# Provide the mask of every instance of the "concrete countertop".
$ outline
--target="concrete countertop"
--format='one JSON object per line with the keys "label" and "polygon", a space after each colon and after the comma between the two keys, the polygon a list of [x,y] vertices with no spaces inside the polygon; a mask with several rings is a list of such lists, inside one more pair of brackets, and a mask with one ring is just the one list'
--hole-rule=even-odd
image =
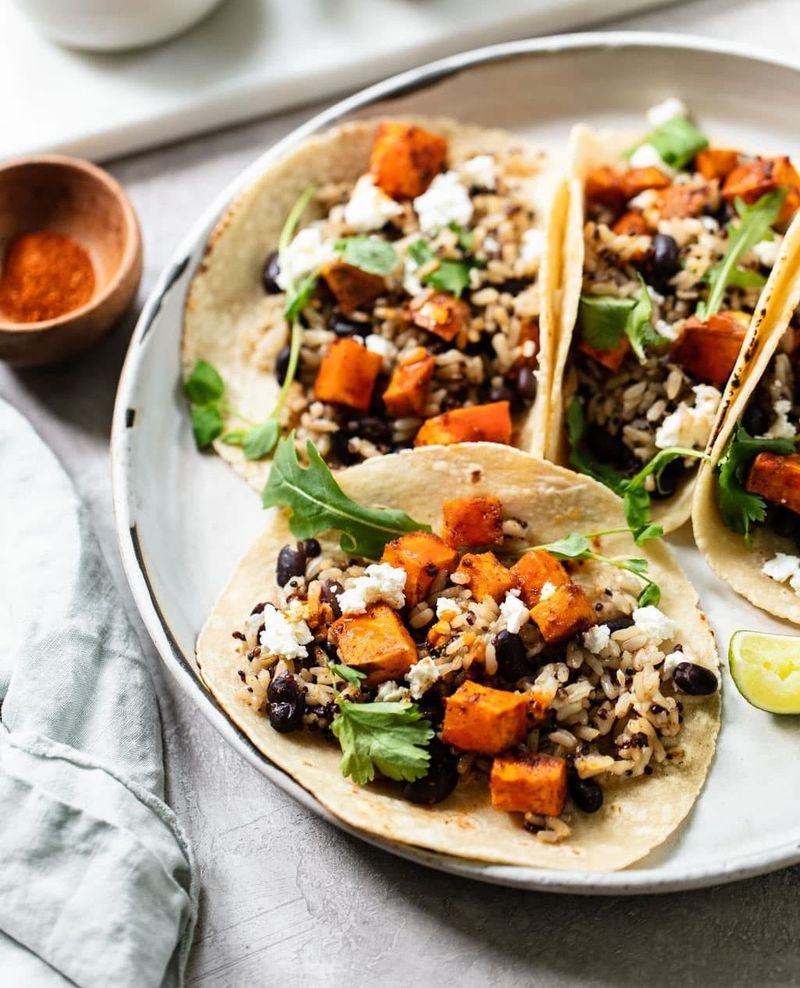
{"label": "concrete countertop", "polygon": [[[149,655],[161,696],[170,801],[194,844],[202,885],[201,916],[187,982],[192,986],[299,985],[431,985],[452,982],[464,986],[668,986],[797,985],[800,981],[800,868],[734,885],[662,897],[590,898],[525,893],[476,884],[431,872],[360,843],[319,821],[270,784],[226,746],[166,674],[137,617],[121,571],[113,526],[107,445],[116,382],[136,313],[80,361],[54,369],[19,372],[0,367],[0,393],[25,413],[62,460],[91,509],[106,557],[120,585]],[[169,255],[198,213],[243,166],[313,112],[307,109],[111,163],[110,170],[127,186],[143,224],[146,264],[140,303]],[[751,43],[800,62],[800,5],[794,0],[701,0],[615,22],[615,28],[668,30]],[[787,769],[787,785],[797,773]]]}

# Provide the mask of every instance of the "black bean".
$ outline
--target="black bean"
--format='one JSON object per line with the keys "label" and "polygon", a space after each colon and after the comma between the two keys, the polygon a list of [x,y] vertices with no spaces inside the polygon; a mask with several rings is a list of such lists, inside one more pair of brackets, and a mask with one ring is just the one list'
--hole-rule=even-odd
{"label": "black bean", "polygon": [[604,622],[612,633],[619,630],[623,630],[633,626],[634,625],[634,621],[632,617],[628,615],[623,615]]}
{"label": "black bean", "polygon": [[369,441],[377,445],[389,445],[391,442],[391,428],[387,422],[379,418],[372,416],[368,416],[352,423],[353,434]]}
{"label": "black bean", "polygon": [[753,397],[748,403],[742,418],[742,423],[747,432],[752,436],[762,436],[769,430],[773,414],[771,403],[767,394],[758,389]]}
{"label": "black bean", "polygon": [[268,711],[269,720],[273,728],[280,733],[287,733],[301,728],[305,709],[305,688],[301,686],[293,675],[285,673],[276,677],[271,681],[267,691]]}
{"label": "black bean", "polygon": [[516,295],[520,293],[530,286],[532,280],[524,278],[510,278],[500,284],[495,286],[498,292]]}
{"label": "black bean", "polygon": [[585,439],[588,450],[602,463],[609,464],[624,470],[632,466],[634,461],[632,452],[618,436],[613,435],[598,425],[590,425],[587,429]]}
{"label": "black bean", "polygon": [[708,695],[714,693],[718,687],[718,681],[714,672],[703,666],[688,662],[681,662],[675,668],[673,676],[676,686],[685,693],[692,695]]}
{"label": "black bean", "polygon": [[603,789],[593,778],[581,779],[577,772],[573,770],[568,775],[568,785],[570,794],[577,808],[586,813],[595,813],[603,806]]}
{"label": "black bean", "polygon": [[526,651],[519,635],[503,629],[493,640],[499,673],[502,678],[509,682],[515,682],[526,673]]}
{"label": "black bean", "polygon": [[267,294],[277,294],[284,290],[277,284],[277,279],[280,273],[278,251],[274,251],[267,256],[263,269],[262,276],[262,283],[264,290]]}
{"label": "black bean", "polygon": [[321,552],[321,546],[318,540],[312,538],[298,541],[297,545],[297,549],[305,555],[307,559],[315,558],[319,556]]}
{"label": "black bean", "polygon": [[789,539],[800,545],[800,515],[781,505],[769,505],[766,523],[776,534]]}
{"label": "black bean", "polygon": [[334,310],[331,314],[328,320],[328,329],[338,337],[342,338],[369,332],[369,326],[350,319],[338,311]]}
{"label": "black bean", "polygon": [[275,362],[275,374],[278,384],[282,385],[286,378],[288,372],[290,360],[290,348],[287,344],[277,354]]}
{"label": "black bean", "polygon": [[676,273],[680,267],[680,253],[678,245],[674,238],[665,234],[657,233],[653,239],[653,246],[652,263],[655,273],[662,278],[666,278]]}
{"label": "black bean", "polygon": [[536,397],[537,383],[533,368],[525,364],[518,369],[516,381],[516,389],[525,404],[531,404]]}
{"label": "black bean", "polygon": [[445,712],[445,708],[444,701],[440,693],[435,689],[428,689],[417,703],[417,704],[423,716],[430,720],[435,729],[439,728],[443,721]]}
{"label": "black bean", "polygon": [[403,798],[415,804],[431,805],[442,801],[453,791],[458,782],[457,760],[448,747],[434,737],[429,746],[430,760],[428,771],[425,776],[413,782],[407,783],[403,788]]}
{"label": "black bean", "polygon": [[342,593],[344,588],[338,581],[332,580],[326,580],[321,583],[320,598],[323,603],[329,604],[332,609],[335,618],[341,617],[341,609],[339,604],[337,595]]}
{"label": "black bean", "polygon": [[279,552],[276,568],[276,575],[278,586],[285,586],[291,578],[303,575],[305,571],[306,561],[305,555],[301,552],[286,544]]}
{"label": "black bean", "polygon": [[346,466],[355,464],[361,461],[362,457],[351,449],[349,443],[350,439],[353,438],[353,434],[344,425],[335,432],[331,434],[331,448],[333,459],[339,463]]}

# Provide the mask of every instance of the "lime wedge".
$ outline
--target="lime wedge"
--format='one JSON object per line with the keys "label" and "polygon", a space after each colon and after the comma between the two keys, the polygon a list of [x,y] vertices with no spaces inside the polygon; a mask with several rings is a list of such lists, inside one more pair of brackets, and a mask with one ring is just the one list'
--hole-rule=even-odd
{"label": "lime wedge", "polygon": [[784,635],[742,630],[732,636],[729,647],[729,666],[734,681],[741,694],[751,704],[765,711],[777,714],[800,714],[800,636]]}

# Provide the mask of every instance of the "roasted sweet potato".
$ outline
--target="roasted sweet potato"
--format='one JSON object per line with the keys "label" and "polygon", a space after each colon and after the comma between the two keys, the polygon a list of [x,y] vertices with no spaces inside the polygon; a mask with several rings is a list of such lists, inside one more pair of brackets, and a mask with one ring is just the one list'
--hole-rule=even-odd
{"label": "roasted sweet potato", "polygon": [[419,446],[484,441],[510,445],[512,430],[509,402],[501,401],[482,405],[472,406],[447,412],[424,421],[415,438],[414,445]]}
{"label": "roasted sweet potato", "polygon": [[415,644],[396,611],[387,605],[379,603],[368,606],[366,613],[345,615],[334,622],[328,632],[328,640],[337,647],[341,662],[366,674],[365,685],[373,687],[385,681],[401,679],[418,658]]}
{"label": "roasted sweet potato", "polygon": [[411,355],[411,359],[406,360],[397,366],[383,395],[384,404],[389,414],[396,417],[407,416],[422,416],[428,399],[430,383],[435,367],[435,358],[421,348]]}
{"label": "roasted sweet potato", "polygon": [[596,624],[596,615],[584,591],[572,582],[558,586],[555,592],[545,600],[540,600],[531,610],[531,618],[538,627],[545,642],[549,644],[564,641]]}
{"label": "roasted sweet potato", "polygon": [[562,563],[549,553],[543,550],[531,550],[524,553],[511,569],[521,593],[521,598],[529,609],[539,603],[541,591],[545,583],[550,583],[557,587],[570,583],[570,578]]}
{"label": "roasted sweet potato", "polygon": [[478,554],[464,554],[456,571],[459,576],[468,578],[464,585],[468,586],[475,600],[480,601],[488,597],[492,598],[498,602],[503,598],[506,592],[516,586],[516,581],[513,573],[500,562],[492,552],[487,552]]}
{"label": "roasted sweet potato", "polygon": [[659,192],[658,206],[662,218],[687,218],[699,215],[711,201],[711,190],[707,182],[697,182],[669,186]]}
{"label": "roasted sweet potato", "polygon": [[714,179],[723,180],[737,167],[739,160],[739,151],[709,147],[698,152],[694,161],[695,169],[707,180]]}
{"label": "roasted sweet potato", "polygon": [[403,122],[388,122],[379,125],[370,155],[369,170],[376,185],[395,200],[409,199],[421,195],[428,187],[435,175],[443,169],[448,147],[446,139],[414,124]]}
{"label": "roasted sweet potato", "polygon": [[785,506],[794,512],[800,513],[800,453],[783,456],[774,453],[764,452],[756,456],[750,468],[745,486],[749,492],[761,495],[771,502]]}
{"label": "roasted sweet potato", "polygon": [[652,232],[642,212],[635,210],[629,210],[620,217],[614,224],[612,228],[613,232],[618,235],[635,236],[649,235]]}
{"label": "roasted sweet potato", "polygon": [[630,341],[626,335],[611,349],[601,349],[593,347],[585,340],[579,340],[578,349],[584,354],[599,363],[611,372],[617,371],[630,350]]}
{"label": "roasted sweet potato", "polygon": [[435,292],[427,296],[420,296],[409,304],[410,320],[417,326],[449,342],[453,341],[459,334],[466,334],[470,316],[469,308],[465,302],[446,292]]}
{"label": "roasted sweet potato", "polygon": [[630,168],[620,177],[625,200],[628,201],[648,189],[664,189],[670,185],[670,178],[658,168],[654,166],[639,168]]}
{"label": "roasted sweet potato", "polygon": [[318,400],[344,405],[359,410],[365,410],[369,408],[375,381],[382,367],[382,359],[380,355],[372,352],[352,339],[340,339],[335,341],[322,359],[314,385],[314,395]]}
{"label": "roasted sweet potato", "polygon": [[405,570],[407,575],[405,587],[406,602],[408,606],[414,606],[428,595],[434,580],[440,572],[452,573],[458,562],[458,553],[438,536],[428,532],[414,532],[403,536],[386,544],[380,561]]}
{"label": "roasted sweet potato", "polygon": [[493,689],[467,680],[445,702],[445,715],[441,737],[444,742],[465,751],[472,751],[487,754],[497,754],[521,742],[526,737],[528,721],[528,701],[526,695]]}
{"label": "roasted sweet potato", "polygon": [[490,776],[491,801],[494,809],[511,812],[530,812],[538,815],[556,817],[563,811],[567,793],[567,765],[563,758],[541,754],[518,755],[494,758]]}
{"label": "roasted sweet potato", "polygon": [[346,263],[341,260],[333,260],[324,265],[319,273],[336,299],[343,313],[350,313],[359,308],[368,306],[385,291],[385,282],[383,278]]}
{"label": "roasted sweet potato", "polygon": [[502,501],[492,494],[472,497],[451,499],[443,502],[443,515],[444,521],[443,538],[451,546],[472,548],[491,545],[499,545],[503,544]]}
{"label": "roasted sweet potato", "polygon": [[800,177],[787,156],[773,158],[757,158],[739,165],[728,174],[722,187],[722,197],[732,203],[738,197],[748,204],[752,204],[765,194],[781,186],[786,187],[788,191],[778,221],[782,224],[789,221],[800,204]]}
{"label": "roasted sweet potato", "polygon": [[614,209],[620,208],[626,200],[625,192],[622,184],[621,175],[609,166],[604,165],[591,170],[585,180],[585,195],[588,202],[596,202]]}
{"label": "roasted sweet potato", "polygon": [[710,316],[705,322],[692,315],[686,322],[682,333],[671,349],[671,356],[673,360],[699,380],[721,387],[725,384],[733,369],[747,329],[731,312],[723,311]]}

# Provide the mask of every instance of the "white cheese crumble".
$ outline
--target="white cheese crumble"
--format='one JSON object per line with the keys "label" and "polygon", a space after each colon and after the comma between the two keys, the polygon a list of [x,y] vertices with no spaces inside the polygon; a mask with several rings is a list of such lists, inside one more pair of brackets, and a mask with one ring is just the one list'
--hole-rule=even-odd
{"label": "white cheese crumble", "polygon": [[344,222],[356,232],[367,233],[381,229],[389,219],[399,215],[403,212],[403,207],[375,185],[372,175],[364,174],[357,180],[344,211]]}
{"label": "white cheese crumble", "polygon": [[299,231],[287,247],[280,251],[278,260],[279,270],[276,281],[281,289],[286,290],[303,276],[315,270],[336,257],[333,242],[323,240],[321,225],[314,224]]}
{"label": "white cheese crumble", "polygon": [[436,615],[439,620],[448,620],[454,618],[459,613],[459,609],[452,599],[445,597],[439,597],[436,602]]}
{"label": "white cheese crumble", "polygon": [[676,667],[680,664],[684,662],[690,661],[687,656],[683,651],[673,651],[666,656],[662,667],[662,677],[665,679],[671,679],[674,674]]}
{"label": "white cheese crumble", "polygon": [[536,229],[528,229],[522,235],[520,254],[519,257],[523,271],[532,271],[538,268],[545,246],[545,237],[543,231]]}
{"label": "white cheese crumble", "polygon": [[546,600],[555,594],[557,588],[556,585],[549,581],[545,581],[541,588],[539,598],[540,601]]}
{"label": "white cheese crumble", "polygon": [[676,633],[675,624],[660,609],[652,605],[636,608],[632,615],[635,625],[648,636],[659,642],[673,638]]}
{"label": "white cheese crumble", "polygon": [[277,610],[274,606],[267,604],[262,614],[264,627],[260,635],[260,644],[269,654],[280,656],[287,659],[303,658],[308,654],[305,645],[313,640],[313,636],[304,620],[289,621],[285,615]]}
{"label": "white cheese crumble", "polygon": [[409,295],[414,296],[423,292],[423,286],[417,273],[420,267],[411,256],[407,256],[404,261],[403,284],[403,288]]}
{"label": "white cheese crumble", "polygon": [[610,628],[606,624],[601,624],[593,627],[583,633],[583,646],[596,655],[600,653],[610,640]]}
{"label": "white cheese crumble", "polygon": [[392,680],[380,684],[376,696],[376,702],[400,702],[406,700],[409,694],[409,690],[405,687]]}
{"label": "white cheese crumble", "polygon": [[460,165],[459,171],[462,180],[469,188],[492,190],[496,189],[496,161],[491,155],[478,155],[465,161]]}
{"label": "white cheese crumble", "polygon": [[506,593],[505,599],[500,605],[500,615],[505,621],[507,630],[513,634],[518,634],[521,629],[529,618],[529,612],[525,605],[520,599],[519,594],[520,590],[511,590]]}
{"label": "white cheese crumble", "polygon": [[792,405],[791,401],[785,398],[779,398],[774,403],[774,411],[777,418],[766,435],[772,438],[793,438],[796,434],[796,427],[788,418],[792,409]]}
{"label": "white cheese crumble", "polygon": [[676,446],[703,449],[708,441],[721,398],[721,394],[719,390],[709,385],[698,385],[692,388],[695,396],[694,406],[690,406],[685,402],[681,402],[673,413],[665,417],[655,436],[655,444],[657,448],[664,449]]}
{"label": "white cheese crumble", "polygon": [[461,181],[457,173],[452,170],[435,176],[427,191],[413,201],[414,208],[417,213],[421,230],[426,233],[435,233],[453,222],[464,228],[469,224],[473,213],[473,205],[467,189]]}
{"label": "white cheese crumble", "polygon": [[778,260],[782,243],[782,237],[777,235],[770,239],[760,241],[753,246],[752,251],[760,264],[766,267],[772,268]]}
{"label": "white cheese crumble", "polygon": [[788,581],[795,592],[800,592],[800,556],[783,553],[777,553],[774,557],[763,564],[762,571],[768,577],[779,583],[784,583]]}
{"label": "white cheese crumble", "polygon": [[674,174],[674,170],[669,167],[662,159],[657,149],[649,143],[645,143],[636,148],[628,160],[631,167],[636,168],[655,167],[670,176]]}
{"label": "white cheese crumble", "polygon": [[411,697],[418,700],[441,677],[439,669],[431,657],[427,656],[413,665],[405,677],[409,685]]}
{"label": "white cheese crumble", "polygon": [[655,128],[660,126],[668,122],[678,116],[688,116],[688,110],[686,105],[680,98],[670,97],[662,102],[651,107],[646,114],[648,122]]}
{"label": "white cheese crumble", "polygon": [[644,210],[648,209],[656,204],[658,200],[658,194],[656,190],[652,189],[645,189],[629,201],[629,206],[634,209]]}
{"label": "white cheese crumble", "polygon": [[338,595],[338,601],[343,614],[364,613],[368,604],[383,601],[396,609],[402,608],[405,603],[404,587],[406,580],[406,570],[387,564],[369,564],[363,576],[355,577],[344,592]]}
{"label": "white cheese crumble", "polygon": [[382,357],[384,370],[388,370],[392,358],[396,355],[397,349],[394,343],[387,339],[377,334],[370,334],[365,337],[365,346],[367,350],[378,354]]}

